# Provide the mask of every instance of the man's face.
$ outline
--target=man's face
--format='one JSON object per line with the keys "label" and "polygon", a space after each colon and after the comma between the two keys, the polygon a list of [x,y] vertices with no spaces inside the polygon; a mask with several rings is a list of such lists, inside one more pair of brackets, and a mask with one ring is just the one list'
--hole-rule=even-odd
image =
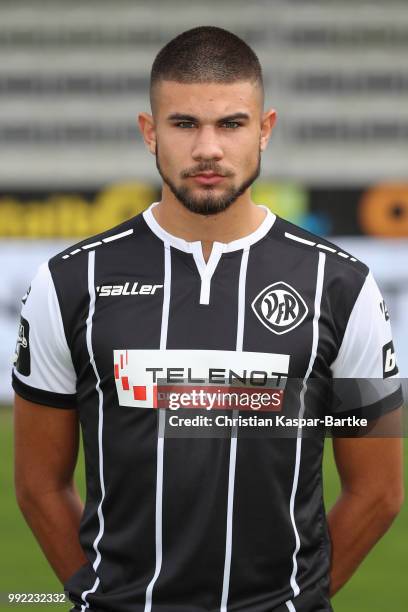
{"label": "man's face", "polygon": [[248,188],[259,175],[260,164],[262,110],[262,94],[257,86],[247,81],[224,84],[211,83],[183,84],[171,81],[164,81],[158,85],[155,92],[154,119],[156,165],[162,178],[179,201],[192,212],[206,215],[216,213],[226,209]]}

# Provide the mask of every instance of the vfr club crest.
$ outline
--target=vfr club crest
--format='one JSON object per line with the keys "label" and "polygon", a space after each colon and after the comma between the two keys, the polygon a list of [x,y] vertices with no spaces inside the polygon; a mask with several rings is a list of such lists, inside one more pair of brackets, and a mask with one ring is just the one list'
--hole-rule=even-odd
{"label": "vfr club crest", "polygon": [[261,291],[252,302],[252,308],[257,317],[265,327],[274,333],[280,335],[289,332],[298,326],[305,318],[308,312],[307,304],[296,290],[285,282],[280,281],[270,285]]}

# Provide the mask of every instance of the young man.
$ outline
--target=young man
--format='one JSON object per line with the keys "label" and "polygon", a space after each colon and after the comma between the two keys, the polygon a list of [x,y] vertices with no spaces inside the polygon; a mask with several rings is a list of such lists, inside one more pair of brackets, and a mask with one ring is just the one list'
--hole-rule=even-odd
{"label": "young man", "polygon": [[[325,395],[316,395],[312,382],[336,378],[393,379],[397,374],[389,321],[374,279],[366,266],[331,243],[303,231],[251,201],[250,186],[259,174],[261,156],[276,120],[275,110],[264,111],[261,67],[253,51],[235,35],[215,27],[199,27],[179,35],[158,54],[151,72],[151,114],[140,113],[139,126],[163,180],[162,198],[140,216],[62,252],[40,268],[23,306],[15,370],[16,484],[20,507],[77,610],[120,612],[168,612],[218,610],[318,612],[331,610],[330,597],[347,581],[368,552],[389,526],[401,506],[401,441],[396,438],[337,438],[333,444],[343,492],[326,519],[322,498],[321,468],[323,435],[304,438],[301,424],[292,436],[262,434],[259,420],[252,438],[238,419],[252,411],[247,407],[216,413],[231,417],[216,431],[214,412],[199,407],[170,412],[160,401],[162,389],[201,387],[201,393],[233,387],[267,389],[271,379],[279,401],[270,410],[285,412],[287,403],[279,403],[288,381],[301,381],[291,401],[292,417],[335,414]],[[359,406],[345,405],[372,420],[385,413],[396,419],[402,396],[383,384],[373,394],[361,390]],[[88,494],[84,511],[72,480],[77,454],[79,421],[83,429]],[[186,416],[205,415],[213,425],[206,436],[203,420],[194,435]]]}

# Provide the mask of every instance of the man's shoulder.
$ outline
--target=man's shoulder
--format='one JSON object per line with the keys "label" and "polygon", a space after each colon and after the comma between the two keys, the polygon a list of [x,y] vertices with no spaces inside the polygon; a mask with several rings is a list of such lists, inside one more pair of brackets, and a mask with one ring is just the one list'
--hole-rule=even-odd
{"label": "man's shoulder", "polygon": [[143,213],[140,214],[100,233],[93,235],[67,247],[62,251],[53,256],[48,262],[50,269],[55,270],[74,267],[83,265],[84,259],[90,251],[101,249],[111,249],[129,240],[133,239],[147,230],[143,217]]}
{"label": "man's shoulder", "polygon": [[324,254],[327,262],[333,274],[340,275],[346,277],[356,277],[365,278],[369,272],[368,266],[351,253],[345,250],[335,243],[286,220],[281,217],[276,217],[275,230],[280,240],[294,248],[302,257],[315,256],[317,252]]}

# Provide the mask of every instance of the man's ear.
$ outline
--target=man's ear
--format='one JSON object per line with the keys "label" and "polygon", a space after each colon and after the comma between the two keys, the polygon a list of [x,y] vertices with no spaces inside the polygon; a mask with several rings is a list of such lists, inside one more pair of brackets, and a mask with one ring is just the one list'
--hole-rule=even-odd
{"label": "man's ear", "polygon": [[263,152],[266,148],[270,138],[272,130],[276,122],[277,117],[277,113],[274,109],[270,109],[264,113],[262,117],[261,129],[260,148]]}
{"label": "man's ear", "polygon": [[156,133],[153,115],[144,112],[139,114],[138,119],[138,123],[140,131],[143,137],[144,141],[150,152],[154,155],[156,154]]}

